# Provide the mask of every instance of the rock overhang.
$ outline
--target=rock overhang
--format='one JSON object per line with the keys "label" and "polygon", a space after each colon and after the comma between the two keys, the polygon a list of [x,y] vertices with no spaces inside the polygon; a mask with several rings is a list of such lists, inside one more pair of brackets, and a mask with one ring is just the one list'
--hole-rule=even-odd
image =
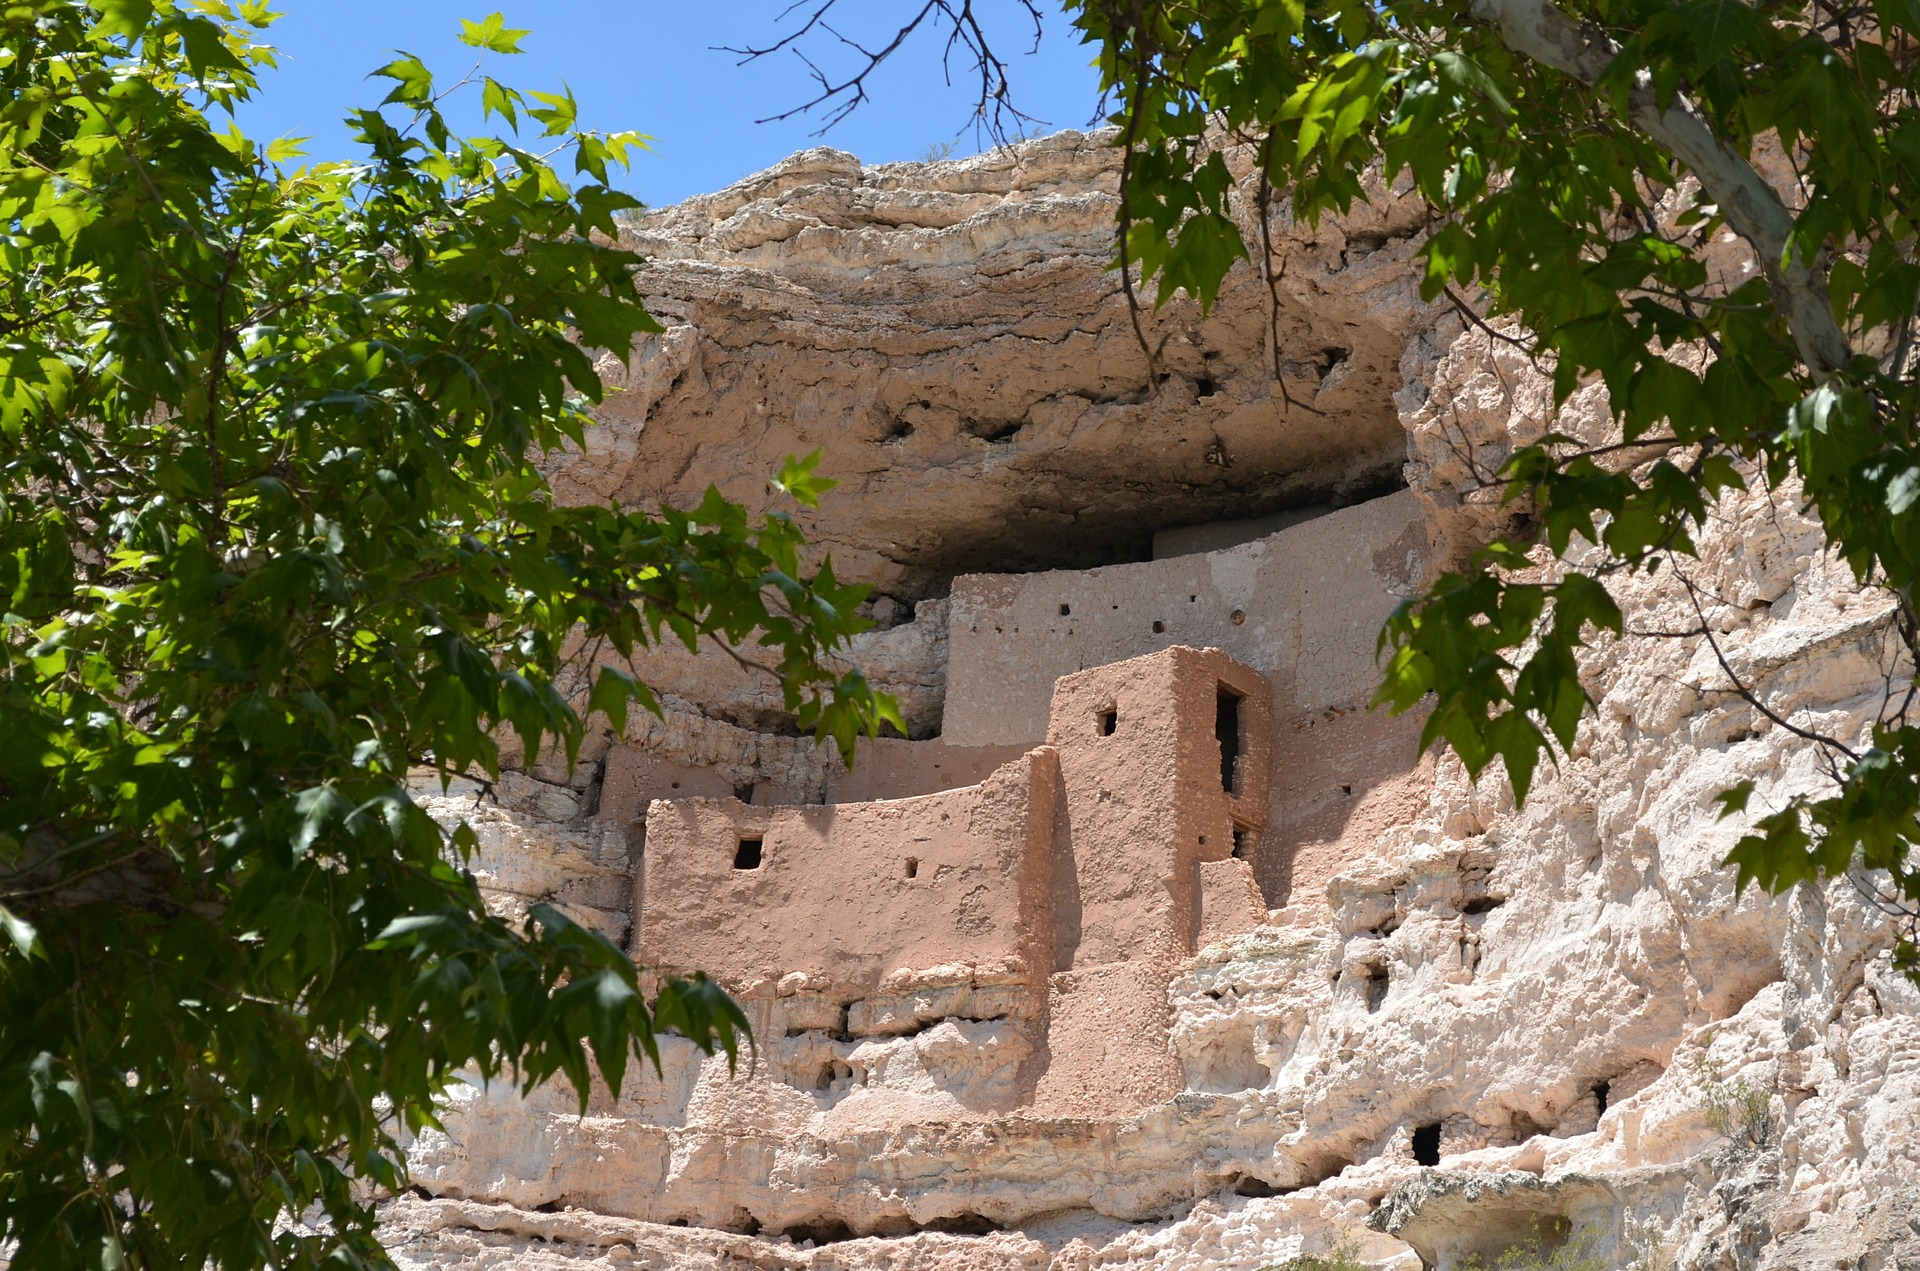
{"label": "rock overhang", "polygon": [[1116,277],[1107,272],[1118,156],[1107,134],[1065,133],[956,166],[950,189],[910,190],[897,165],[866,169],[841,152],[812,150],[736,186],[631,223],[628,240],[653,258],[641,284],[670,329],[641,348],[624,392],[608,400],[588,452],[555,473],[561,492],[640,503],[675,500],[709,482],[755,509],[767,503],[764,479],[788,452],[822,449],[821,472],[843,483],[803,524],[852,577],[909,600],[940,594],[957,573],[1083,567],[1149,558],[1156,531],[1304,506],[1358,502],[1401,485],[1407,445],[1393,400],[1408,349],[1433,318],[1407,289],[1329,285],[1334,276],[1374,278],[1411,255],[1420,223],[1411,204],[1362,213],[1347,235],[1301,227],[1286,234],[1287,281],[1270,296],[1257,278],[1237,270],[1210,314],[1180,295],[1143,317],[1151,358],[1138,340]]}

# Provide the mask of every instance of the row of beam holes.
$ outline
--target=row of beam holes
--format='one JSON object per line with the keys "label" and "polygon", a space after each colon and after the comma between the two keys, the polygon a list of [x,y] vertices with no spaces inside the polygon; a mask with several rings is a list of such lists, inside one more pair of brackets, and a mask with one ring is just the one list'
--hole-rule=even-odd
{"label": "row of beam holes", "polygon": [[[1246,619],[1244,610],[1236,609],[1229,614],[1229,621],[1234,625],[1243,625]],[[1154,620],[1151,625],[1151,629],[1154,634],[1165,634],[1167,628],[1164,620]],[[1061,617],[1071,617],[1071,604],[1063,602],[1059,604],[1058,612]],[[1197,595],[1191,595],[1190,603],[1197,602]],[[1003,628],[995,627],[996,633],[1001,633]],[[1112,608],[1117,611],[1120,605],[1114,604]]]}

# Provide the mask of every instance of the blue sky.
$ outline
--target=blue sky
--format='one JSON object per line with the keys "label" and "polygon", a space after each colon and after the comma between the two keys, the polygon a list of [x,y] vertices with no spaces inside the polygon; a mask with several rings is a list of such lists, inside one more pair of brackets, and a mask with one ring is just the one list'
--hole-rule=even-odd
{"label": "blue sky", "polygon": [[[716,189],[810,145],[829,144],[872,162],[917,158],[938,142],[956,141],[955,154],[972,154],[980,147],[968,125],[973,100],[957,58],[951,88],[944,80],[937,41],[922,36],[871,81],[871,101],[820,138],[818,116],[762,124],[755,121],[802,104],[813,92],[806,67],[789,53],[745,65],[711,46],[772,42],[815,7],[811,2],[779,22],[791,0],[509,0],[281,0],[282,16],[265,38],[280,51],[280,69],[265,73],[260,100],[242,112],[241,126],[254,137],[305,136],[313,160],[356,157],[341,117],[349,107],[377,103],[387,83],[364,78],[399,48],[420,55],[442,80],[455,79],[472,64],[473,51],[458,43],[459,20],[503,11],[509,26],[531,29],[519,57],[489,57],[488,71],[508,85],[552,91],[564,81],[578,96],[582,126],[609,130],[634,129],[654,137],[654,152],[639,156],[623,186],[655,206]],[[1087,126],[1099,102],[1090,53],[1050,0],[1038,53],[1015,0],[988,0],[980,6],[1011,63],[1016,104],[1048,124],[1035,132]],[[884,41],[918,5],[907,0],[839,0],[834,12],[840,30],[861,42]],[[824,36],[807,44],[808,53],[827,70],[847,69],[849,53]],[[477,92],[467,124],[477,127]]]}

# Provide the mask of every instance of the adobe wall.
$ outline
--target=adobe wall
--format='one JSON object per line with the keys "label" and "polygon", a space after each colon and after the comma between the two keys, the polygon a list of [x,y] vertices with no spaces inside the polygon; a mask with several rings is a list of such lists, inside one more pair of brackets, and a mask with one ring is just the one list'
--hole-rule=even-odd
{"label": "adobe wall", "polygon": [[1379,682],[1374,647],[1383,620],[1429,571],[1425,506],[1410,492],[1401,492],[1329,513],[1256,541],[1216,551],[1091,570],[1019,575],[971,575],[956,580],[950,602],[948,691],[941,738],[950,745],[968,746],[990,737],[1010,742],[1043,738],[1054,679],[1176,645],[1215,647],[1267,677],[1273,721],[1268,804],[1255,874],[1267,904],[1276,907],[1317,897],[1329,877],[1427,796],[1432,776],[1420,759],[1418,712],[1396,718],[1365,709]]}
{"label": "adobe wall", "polygon": [[[735,783],[714,767],[679,763],[644,745],[625,743],[609,747],[600,774],[594,822],[610,831],[631,835],[637,843],[650,804],[655,800],[734,797],[759,806],[850,803],[914,797],[979,783],[995,770],[1031,749],[1028,745],[957,747],[935,738],[922,741],[863,737],[857,739],[855,765],[850,772],[828,746],[820,748],[817,780],[806,781],[754,779]],[[744,770],[758,777],[751,766]]]}
{"label": "adobe wall", "polygon": [[1031,747],[1027,744],[956,746],[939,737],[919,742],[898,738],[861,738],[856,743],[855,762],[851,771],[835,763],[829,774],[825,801],[836,804],[907,798],[978,783],[999,767],[1015,759]]}
{"label": "adobe wall", "polygon": [[[1196,888],[1198,863],[1233,858],[1238,826],[1244,853],[1251,854],[1266,823],[1270,766],[1268,692],[1264,679],[1220,652],[1181,647],[1061,677],[1054,691],[1047,742],[1059,752],[1064,791],[1055,849],[1063,871],[1054,902],[1057,970],[1127,961],[1171,962],[1192,954],[1200,925]],[[1222,690],[1238,695],[1234,791],[1226,790],[1216,725]]]}
{"label": "adobe wall", "polygon": [[1318,711],[1368,699],[1379,682],[1373,651],[1381,624],[1401,598],[1415,590],[1426,572],[1428,553],[1423,506],[1411,492],[1401,492],[1330,513],[1257,541],[1215,552],[1085,570],[1016,575],[966,575],[955,580],[950,600],[948,687],[941,736],[950,745],[1037,743],[1045,736],[1053,683],[1062,676],[1178,645],[1218,648],[1270,678],[1282,715]]}
{"label": "adobe wall", "polygon": [[[1270,693],[1264,678],[1217,650],[1177,647],[1062,677],[1054,687],[1047,737],[1059,756],[1062,787],[1054,830],[1054,973],[1048,982],[1046,1067],[1039,1073],[1031,1108],[1040,1117],[1129,1117],[1180,1092],[1184,1073],[1168,1047],[1166,984],[1207,932],[1249,929],[1265,919],[1248,858],[1257,851],[1268,805]],[[1239,886],[1203,879],[1203,871],[1226,872]],[[1235,703],[1223,718],[1222,697]]]}
{"label": "adobe wall", "polygon": [[[702,969],[733,990],[753,995],[793,976],[820,991],[856,998],[879,990],[893,973],[938,968],[992,968],[996,978],[1025,978],[1046,930],[1056,765],[1052,752],[1042,748],[1000,768],[979,785],[911,799],[842,805],[760,808],[729,798],[653,802],[648,812],[641,869],[635,872],[636,959],[657,970]],[[737,869],[735,857],[743,837],[760,840],[758,866]]]}

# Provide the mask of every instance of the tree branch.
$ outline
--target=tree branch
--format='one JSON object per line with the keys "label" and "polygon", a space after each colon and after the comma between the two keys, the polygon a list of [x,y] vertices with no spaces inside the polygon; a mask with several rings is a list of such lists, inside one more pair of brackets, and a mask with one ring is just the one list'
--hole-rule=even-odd
{"label": "tree branch", "polygon": [[[1792,243],[1795,217],[1747,159],[1720,141],[1690,103],[1676,93],[1669,107],[1660,108],[1649,74],[1637,71],[1629,97],[1631,121],[1688,167],[1725,216],[1727,224],[1753,247],[1772,285],[1778,306],[1792,333],[1802,359],[1816,378],[1823,380],[1845,368],[1853,357],[1850,343],[1832,313],[1825,269],[1810,263]],[[1578,24],[1550,0],[1473,0],[1474,15],[1496,24],[1506,45],[1589,86],[1599,81],[1619,54],[1619,46],[1596,28]]]}

